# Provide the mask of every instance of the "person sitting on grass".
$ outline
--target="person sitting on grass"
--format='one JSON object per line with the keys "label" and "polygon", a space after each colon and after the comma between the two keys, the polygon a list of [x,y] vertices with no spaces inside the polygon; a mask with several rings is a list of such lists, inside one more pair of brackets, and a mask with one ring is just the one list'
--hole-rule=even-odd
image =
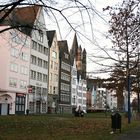
{"label": "person sitting on grass", "polygon": [[82,110],[80,105],[76,108],[75,112],[75,116],[82,117],[84,116],[84,114],[83,110]]}

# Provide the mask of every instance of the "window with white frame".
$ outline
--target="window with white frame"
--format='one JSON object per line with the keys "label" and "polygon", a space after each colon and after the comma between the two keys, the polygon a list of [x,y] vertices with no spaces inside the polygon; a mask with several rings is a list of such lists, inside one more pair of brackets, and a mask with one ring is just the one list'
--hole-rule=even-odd
{"label": "window with white frame", "polygon": [[18,72],[18,65],[15,63],[11,63],[10,66],[10,70],[14,72]]}
{"label": "window with white frame", "polygon": [[68,91],[70,91],[70,85],[69,84],[61,83],[61,90]]}
{"label": "window with white frame", "polygon": [[47,69],[48,67],[48,62],[44,60],[43,61],[43,68]]}
{"label": "window with white frame", "polygon": [[29,75],[28,74],[28,67],[25,66],[21,66],[20,70],[21,74]]}
{"label": "window with white frame", "polygon": [[70,96],[65,94],[61,94],[61,98],[60,96],[61,100],[61,101],[68,102],[70,101]]}
{"label": "window with white frame", "polygon": [[66,62],[62,62],[61,68],[65,70],[70,72],[70,65],[65,63]]}
{"label": "window with white frame", "polygon": [[27,47],[27,49],[30,45],[30,41],[28,37],[26,36],[22,38],[23,43],[23,47]]}
{"label": "window with white frame", "polygon": [[24,52],[22,52],[21,55],[21,59],[25,61],[28,61],[28,54]]}
{"label": "window with white frame", "polygon": [[37,50],[38,44],[37,46],[37,42],[33,41],[32,42],[32,49]]}
{"label": "window with white frame", "polygon": [[31,63],[35,65],[37,64],[37,57],[33,55],[31,55]]}
{"label": "window with white frame", "polygon": [[40,53],[44,53],[44,46],[40,44],[38,44],[38,50]]}
{"label": "window with white frame", "polygon": [[57,53],[54,51],[52,51],[52,58],[56,58],[55,59],[57,58]]}
{"label": "window with white frame", "polygon": [[30,42],[29,38],[20,32],[15,30],[13,30],[9,33],[11,34],[11,38],[12,42],[15,42],[16,44],[20,44],[24,47],[29,47],[30,46]]}
{"label": "window with white frame", "polygon": [[36,71],[31,70],[31,74],[30,75],[31,79],[34,79],[35,81],[36,77]]}
{"label": "window with white frame", "polygon": [[23,80],[20,80],[20,88],[22,89],[26,89],[27,85],[27,82]]}
{"label": "window with white frame", "polygon": [[42,67],[42,59],[38,58],[38,66]]}
{"label": "window with white frame", "polygon": [[18,57],[19,53],[19,50],[13,47],[11,49],[11,56],[16,57]]}
{"label": "window with white frame", "polygon": [[65,73],[61,72],[61,79],[66,81],[70,81],[70,75],[69,75]]}
{"label": "window with white frame", "polygon": [[12,78],[12,76],[9,80],[9,86],[12,87],[17,87],[17,79],[16,78]]}
{"label": "window with white frame", "polygon": [[38,81],[42,81],[42,73],[37,72],[37,79]]}
{"label": "window with white frame", "polygon": [[45,82],[46,84],[47,80],[47,75],[43,74],[43,82]]}
{"label": "window with white frame", "polygon": [[17,31],[15,30],[11,30],[13,31],[11,33],[10,31],[11,37],[12,42],[14,42],[18,44],[21,44],[22,39],[21,38],[19,35],[21,34]]}
{"label": "window with white frame", "polygon": [[48,48],[44,47],[44,52],[42,52],[46,55],[48,55]]}
{"label": "window with white frame", "polygon": [[40,29],[38,32],[39,34],[39,38],[38,38],[40,42],[43,42],[43,33]]}

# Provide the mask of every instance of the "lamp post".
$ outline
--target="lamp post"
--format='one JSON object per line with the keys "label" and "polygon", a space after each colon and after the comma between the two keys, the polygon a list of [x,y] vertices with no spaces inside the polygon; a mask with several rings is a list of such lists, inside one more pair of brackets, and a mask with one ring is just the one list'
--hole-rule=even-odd
{"label": "lamp post", "polygon": [[125,25],[126,24],[125,34],[126,40],[126,53],[127,57],[126,64],[126,71],[127,85],[128,99],[128,121],[129,125],[131,121],[131,116],[130,101],[130,76],[129,61],[129,49],[128,34],[128,23],[127,18],[128,20],[127,14],[126,16],[125,19],[126,17],[125,23],[126,21]]}
{"label": "lamp post", "polygon": [[139,58],[140,54],[138,49],[138,70],[137,77],[138,91],[137,95],[138,101],[138,113],[140,113],[140,94],[139,96],[140,92],[140,63],[139,65],[140,61],[139,63],[140,59]]}

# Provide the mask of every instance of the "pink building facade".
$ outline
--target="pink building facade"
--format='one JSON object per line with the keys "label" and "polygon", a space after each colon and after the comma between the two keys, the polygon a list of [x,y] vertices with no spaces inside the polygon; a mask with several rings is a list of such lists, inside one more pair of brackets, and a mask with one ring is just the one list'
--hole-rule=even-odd
{"label": "pink building facade", "polygon": [[[27,98],[28,92],[29,78],[30,58],[30,44],[31,40],[30,37],[14,29],[3,32],[3,33],[0,34],[0,115],[15,114],[25,114],[27,107]],[[7,27],[7,26],[1,26],[0,29],[8,28]]]}

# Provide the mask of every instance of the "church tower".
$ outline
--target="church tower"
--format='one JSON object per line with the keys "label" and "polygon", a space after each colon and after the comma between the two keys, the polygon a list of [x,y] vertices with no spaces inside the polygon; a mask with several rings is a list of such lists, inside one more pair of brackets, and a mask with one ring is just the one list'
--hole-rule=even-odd
{"label": "church tower", "polygon": [[87,64],[86,60],[86,56],[87,54],[85,49],[84,48],[82,55],[83,53],[82,62],[82,79],[86,79],[86,64]]}

